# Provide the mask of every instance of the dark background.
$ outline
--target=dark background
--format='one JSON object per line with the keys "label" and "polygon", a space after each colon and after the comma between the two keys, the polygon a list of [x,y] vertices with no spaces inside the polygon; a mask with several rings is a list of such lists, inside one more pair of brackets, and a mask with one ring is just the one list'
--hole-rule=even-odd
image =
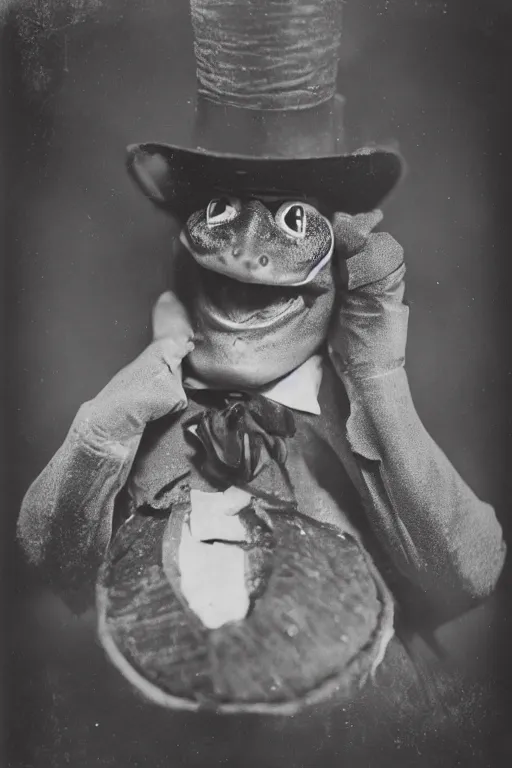
{"label": "dark background", "polygon": [[[150,305],[165,287],[172,245],[173,225],[133,188],[124,171],[124,147],[131,142],[149,140],[187,142],[192,134],[194,62],[187,0],[88,0],[69,4],[55,0],[4,18],[3,56],[6,178],[6,352],[7,491],[3,514],[6,565],[5,725],[7,764],[13,768],[209,766],[300,767],[344,764],[344,741],[327,717],[302,718],[294,722],[196,718],[162,712],[135,699],[95,644],[93,613],[77,619],[28,572],[14,544],[14,526],[23,492],[59,446],[79,405],[95,393],[148,342]],[[408,263],[408,299],[411,305],[408,370],[415,403],[425,425],[477,493],[494,504],[507,533],[511,532],[512,346],[510,342],[512,295],[509,286],[510,242],[512,7],[506,0],[350,0],[346,6],[340,90],[347,98],[347,120],[355,146],[370,140],[396,140],[410,167],[406,180],[385,206],[387,229],[405,246]],[[459,762],[456,729],[421,742],[422,722],[398,736],[370,724],[375,739],[349,759],[350,766],[506,766],[512,759],[512,740],[508,733],[512,604],[505,581],[494,599],[441,631],[439,636],[461,666],[488,686],[486,705],[494,730],[483,731],[476,747]]]}

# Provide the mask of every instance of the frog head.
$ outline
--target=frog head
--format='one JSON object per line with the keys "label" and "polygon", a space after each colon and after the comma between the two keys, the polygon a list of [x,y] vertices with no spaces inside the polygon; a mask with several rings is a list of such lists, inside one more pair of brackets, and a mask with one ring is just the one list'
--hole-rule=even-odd
{"label": "frog head", "polygon": [[180,239],[199,267],[192,301],[191,312],[195,328],[195,348],[188,359],[193,372],[204,380],[219,386],[258,387],[283,376],[300,365],[319,349],[325,339],[331,316],[335,291],[331,260],[334,247],[334,237],[331,223],[311,202],[219,197],[191,215],[182,231]]}

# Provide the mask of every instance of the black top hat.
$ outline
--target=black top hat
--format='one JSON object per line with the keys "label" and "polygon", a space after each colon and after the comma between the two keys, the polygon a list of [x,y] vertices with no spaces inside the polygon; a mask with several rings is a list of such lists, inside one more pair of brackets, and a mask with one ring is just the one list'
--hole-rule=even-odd
{"label": "black top hat", "polygon": [[376,147],[347,152],[342,122],[343,98],[335,93],[341,32],[341,0],[190,0],[198,81],[194,147],[181,147],[164,143],[147,143],[128,147],[128,166],[131,174],[145,193],[155,202],[182,216],[188,215],[221,191],[242,196],[276,195],[290,199],[314,198],[333,210],[355,213],[374,209],[391,190],[400,178],[403,166],[400,156],[393,150]]}

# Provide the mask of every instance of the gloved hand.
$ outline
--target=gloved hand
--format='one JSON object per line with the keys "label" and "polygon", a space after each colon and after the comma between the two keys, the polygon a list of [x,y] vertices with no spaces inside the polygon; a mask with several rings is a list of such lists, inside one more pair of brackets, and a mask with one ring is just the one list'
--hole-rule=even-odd
{"label": "gloved hand", "polygon": [[342,287],[351,290],[371,283],[375,283],[388,275],[400,266],[403,262],[403,248],[387,233],[372,233],[373,229],[383,220],[383,214],[379,209],[371,212],[358,214],[354,216],[337,212],[332,221],[335,238],[335,250],[337,259],[338,275]]}
{"label": "gloved hand", "polygon": [[338,283],[338,299],[328,340],[329,351],[336,369],[343,378],[364,379],[381,375],[400,367],[404,364],[407,332],[408,308],[403,302],[405,265],[402,248],[389,233],[372,233],[373,228],[384,218],[379,210],[353,216],[338,213],[334,215],[333,224],[335,239],[335,277]]}
{"label": "gloved hand", "polygon": [[379,210],[375,210],[370,212],[358,214],[353,216],[343,213],[335,213],[333,220],[333,228],[335,236],[337,253],[343,258],[347,259],[359,252],[367,243],[368,237],[373,230],[383,219],[383,213]]}
{"label": "gloved hand", "polygon": [[113,440],[120,440],[142,433],[146,424],[167,414],[185,409],[188,402],[182,384],[181,366],[183,358],[194,349],[192,325],[184,307],[177,297],[170,290],[160,297],[153,310],[153,342],[132,362],[115,375],[94,399],[81,407],[80,416],[86,422],[85,426]]}

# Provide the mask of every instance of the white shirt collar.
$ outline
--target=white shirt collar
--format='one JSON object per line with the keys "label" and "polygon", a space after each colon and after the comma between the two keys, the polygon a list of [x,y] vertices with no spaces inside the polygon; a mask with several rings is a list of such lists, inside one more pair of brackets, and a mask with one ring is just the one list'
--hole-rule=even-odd
{"label": "white shirt collar", "polygon": [[[296,410],[317,415],[321,413],[318,397],[323,375],[322,355],[316,354],[311,357],[304,363],[289,374],[275,382],[256,390],[260,394],[275,402]],[[184,382],[185,389],[211,389],[209,385],[189,375]]]}

